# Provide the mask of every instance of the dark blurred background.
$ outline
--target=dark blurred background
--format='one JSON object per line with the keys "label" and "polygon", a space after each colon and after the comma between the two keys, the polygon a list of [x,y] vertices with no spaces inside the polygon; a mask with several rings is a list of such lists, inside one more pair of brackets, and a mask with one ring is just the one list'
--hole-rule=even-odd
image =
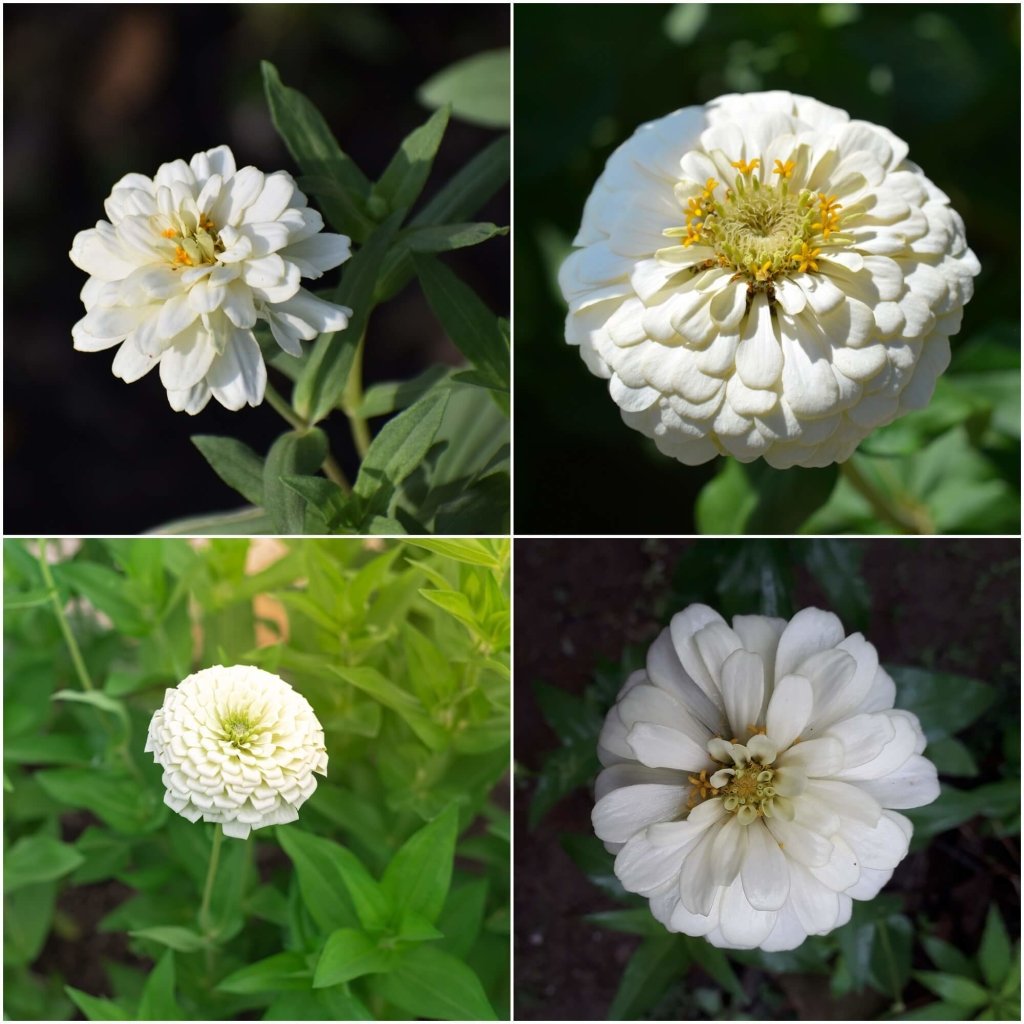
{"label": "dark blurred background", "polygon": [[[227,142],[241,165],[298,172],[271,124],[262,93],[259,60],[275,62],[284,83],[305,93],[320,108],[344,149],[374,180],[406,134],[430,114],[415,101],[416,89],[435,72],[478,51],[509,45],[509,9],[503,5],[303,5],[18,5],[4,8],[4,321],[5,534],[135,534],[185,515],[238,508],[242,499],[218,480],[188,439],[193,433],[233,435],[263,453],[284,425],[268,405],[231,414],[213,402],[195,418],[171,411],[156,371],[131,386],[111,376],[112,353],[75,353],[70,328],[84,313],[78,295],[87,277],[67,259],[73,236],[105,216],[102,203],[114,182],[129,171],[153,174],[161,163]],[[370,329],[365,371],[367,381],[408,378],[435,361],[460,362],[415,284],[375,313]],[[498,314],[509,308],[509,244],[501,239],[444,258]],[[452,120],[423,197],[428,198],[497,133]],[[348,471],[357,465],[346,422],[328,424],[333,449]],[[482,210],[477,219],[508,224],[508,190]],[[288,382],[274,374],[278,388],[288,395]]]}
{"label": "dark blurred background", "polygon": [[[620,905],[591,883],[569,853],[571,841],[593,843],[596,859],[610,878],[613,860],[592,837],[593,777],[560,800],[531,827],[530,810],[546,760],[572,740],[547,726],[536,695],[541,682],[576,696],[598,688],[614,694],[629,672],[619,664],[628,648],[630,669],[642,666],[644,652],[672,616],[710,589],[722,614],[754,612],[771,591],[778,595],[784,615],[809,605],[838,611],[848,633],[861,629],[884,663],[954,673],[984,681],[999,690],[996,702],[961,737],[979,763],[978,784],[1015,771],[1002,745],[1019,737],[1020,619],[1020,548],[1017,540],[893,540],[847,541],[520,539],[515,542],[515,756],[518,778],[515,802],[515,1007],[518,1020],[608,1020],[608,1010],[640,936],[605,930],[584,916]],[[976,948],[989,904],[998,905],[1012,936],[1019,922],[1019,839],[995,836],[977,819],[937,836],[902,862],[882,893],[897,895],[915,920],[927,919],[941,936],[966,952]],[[699,1019],[873,1020],[887,1002],[871,989],[836,1000],[829,993],[829,976],[791,973],[770,976],[748,970],[741,975],[749,1002]],[[693,988],[715,984],[698,970],[685,978],[683,1002],[663,1002],[651,1019],[693,1020]],[[846,575],[829,571],[831,598],[808,567],[825,544],[840,545]],[[914,969],[933,968],[917,950]],[[909,996],[925,1001],[925,991],[915,986]]]}
{"label": "dark blurred background", "polygon": [[968,240],[983,266],[954,347],[987,336],[1016,348],[1019,344],[1019,4],[906,5],[827,4],[519,5],[515,7],[515,245],[516,461],[515,520],[517,533],[693,533],[693,501],[721,460],[690,469],[658,453],[652,442],[623,424],[604,381],[592,376],[563,337],[564,306],[555,278],[580,222],[584,202],[610,153],[642,123],[725,93],[780,89],[806,94],[890,129],[909,143],[910,157],[946,193],[966,223]]}

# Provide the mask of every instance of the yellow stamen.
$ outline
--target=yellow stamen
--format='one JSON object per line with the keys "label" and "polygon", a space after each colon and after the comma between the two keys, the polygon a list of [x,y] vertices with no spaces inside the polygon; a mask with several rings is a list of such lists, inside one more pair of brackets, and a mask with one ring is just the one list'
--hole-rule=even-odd
{"label": "yellow stamen", "polygon": [[720,183],[713,178],[708,178],[705,184],[703,192],[703,197],[707,200],[711,200],[713,195],[714,190]]}
{"label": "yellow stamen", "polygon": [[755,159],[749,162],[742,160],[731,162],[731,166],[740,170],[741,174],[747,174],[752,172],[760,166],[760,159]]}
{"label": "yellow stamen", "polygon": [[696,218],[698,219],[704,217],[704,212],[700,198],[694,197],[688,200],[686,215],[688,220]]}
{"label": "yellow stamen", "polygon": [[795,253],[790,256],[791,261],[798,264],[798,270],[802,272],[813,271],[818,271],[819,267],[816,260],[820,253],[820,249],[816,248],[813,249],[804,241],[800,253]]}
{"label": "yellow stamen", "polygon": [[180,264],[187,266],[194,266],[193,262],[183,247],[179,246],[176,249],[174,262]]}
{"label": "yellow stamen", "polygon": [[167,228],[162,232],[162,236],[169,239],[177,236],[178,232],[173,228]]}
{"label": "yellow stamen", "polygon": [[795,167],[795,161],[789,160],[784,163],[780,160],[776,159],[773,173],[778,174],[787,179],[791,178]]}

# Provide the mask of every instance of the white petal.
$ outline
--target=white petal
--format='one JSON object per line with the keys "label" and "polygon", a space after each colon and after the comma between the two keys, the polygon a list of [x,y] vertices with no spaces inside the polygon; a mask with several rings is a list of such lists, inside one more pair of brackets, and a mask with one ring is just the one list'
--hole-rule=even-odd
{"label": "white petal", "polygon": [[646,784],[625,787],[612,791],[596,803],[592,815],[594,830],[598,837],[607,842],[627,842],[648,825],[678,818],[685,808],[686,800],[686,789],[681,786]]}
{"label": "white petal", "polygon": [[915,754],[910,757],[897,769],[881,777],[858,782],[857,787],[874,798],[885,808],[903,809],[924,806],[938,798],[940,790],[936,769],[932,761]]}
{"label": "white petal", "polygon": [[834,614],[809,607],[797,613],[790,621],[780,638],[775,669],[776,679],[795,671],[800,664],[813,654],[837,646],[845,636],[840,620]]}
{"label": "white petal", "polygon": [[187,329],[175,337],[174,341],[162,354],[160,360],[160,373],[161,381],[168,390],[181,391],[190,389],[204,379],[216,354],[216,348],[213,338],[200,323],[196,322]]}
{"label": "white petal", "polygon": [[794,675],[786,675],[776,685],[768,704],[766,715],[766,731],[770,739],[783,749],[799,737],[811,716],[813,701],[811,685],[805,677]]}
{"label": "white petal", "polygon": [[677,730],[664,726],[643,723],[632,726],[627,736],[627,741],[635,756],[640,762],[651,767],[664,767],[687,771],[700,771],[707,767],[710,759],[706,750],[697,744],[689,737]]}
{"label": "white petal", "polygon": [[783,355],[776,333],[766,295],[759,293],[755,296],[741,332],[741,341],[736,353],[736,370],[745,385],[751,388],[769,388],[781,377],[783,367]]}
{"label": "white petal", "polygon": [[714,884],[722,886],[729,885],[736,879],[746,854],[747,846],[746,832],[750,826],[741,825],[736,815],[732,814],[718,830],[712,844],[710,854],[712,862]]}
{"label": "white petal", "polygon": [[843,747],[839,741],[829,737],[803,741],[791,747],[782,754],[779,760],[780,766],[800,768],[808,777],[828,777],[841,770],[843,762]]}
{"label": "white petal", "polygon": [[258,345],[252,332],[234,328],[229,334],[224,350],[214,361],[206,378],[214,397],[227,409],[238,410],[245,405],[256,406],[262,402],[266,383],[266,368]]}
{"label": "white petal", "polygon": [[786,901],[789,892],[790,878],[786,857],[778,842],[759,819],[745,829],[749,833],[747,849],[740,871],[743,889],[752,908],[763,911],[779,910]]}
{"label": "white petal", "polygon": [[324,272],[340,265],[349,259],[351,254],[351,242],[347,236],[323,232],[289,245],[282,253],[283,257],[297,264],[304,278],[318,279]]}
{"label": "white petal", "polygon": [[[728,948],[752,949],[757,947],[770,934],[776,923],[777,913],[773,910],[765,911],[752,907],[738,878],[724,890],[722,897],[718,923]],[[753,829],[745,828],[744,833]]]}
{"label": "white petal", "polygon": [[791,879],[790,902],[800,922],[809,934],[824,934],[837,927],[839,916],[839,900],[836,893],[811,875],[801,864],[791,864]]}
{"label": "white petal", "polygon": [[295,182],[288,173],[281,171],[266,176],[260,196],[245,210],[243,222],[249,224],[276,221],[288,206],[295,191]]}
{"label": "white petal", "polygon": [[831,844],[829,840],[796,823],[774,817],[762,819],[766,827],[788,858],[810,867],[820,867],[827,863],[831,855]]}
{"label": "white petal", "polygon": [[723,662],[721,672],[721,687],[727,715],[734,735],[745,736],[757,726],[763,702],[765,672],[764,665],[760,657],[745,650],[736,650]]}

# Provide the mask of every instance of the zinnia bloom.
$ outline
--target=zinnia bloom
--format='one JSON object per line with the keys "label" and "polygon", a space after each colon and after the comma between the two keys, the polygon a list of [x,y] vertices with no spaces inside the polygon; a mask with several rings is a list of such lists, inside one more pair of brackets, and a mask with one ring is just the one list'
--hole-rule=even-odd
{"label": "zinnia bloom", "polygon": [[294,356],[302,355],[301,341],[345,327],[352,310],[317,298],[299,284],[302,278],[316,279],[350,257],[350,241],[346,236],[322,232],[323,222],[286,171],[266,175],[250,165],[237,171],[234,156],[226,145],[160,166],[154,179],[132,172],[116,183],[104,206],[110,219],[76,235],[69,257],[90,276],[80,295],[88,313],[72,330],[76,350],[96,351],[120,345],[113,362],[114,375],[132,383],[158,364],[172,409],[197,414],[212,397],[231,410],[262,403],[267,371],[252,329],[259,319],[267,322],[280,348]]}
{"label": "zinnia bloom", "polygon": [[921,755],[926,742],[916,716],[893,708],[895,687],[872,646],[859,633],[847,637],[837,616],[811,607],[789,621],[759,616],[735,616],[731,627],[711,608],[695,604],[675,616],[650,649],[646,668],[630,675],[606,719],[597,750],[605,769],[597,779],[593,827],[615,856],[615,873],[627,890],[648,896],[653,915],[671,931],[706,937],[715,945],[728,948],[793,949],[809,935],[822,935],[850,920],[853,899],[873,899],[906,854],[913,826],[897,809],[928,805],[939,793],[935,767]]}
{"label": "zinnia bloom", "polygon": [[297,820],[299,808],[317,788],[313,772],[326,776],[328,760],[322,727],[307,700],[276,675],[251,666],[239,665],[229,667],[215,666],[192,674],[174,688],[166,690],[163,706],[153,714],[145,748],[164,769],[165,803],[190,821],[203,820],[222,824],[224,835],[245,839],[252,830]]}
{"label": "zinnia bloom", "polygon": [[889,131],[806,97],[771,92],[719,97],[704,107],[689,107],[642,126],[611,157],[587,202],[576,245],[560,272],[560,284],[569,305],[565,339],[579,348],[590,371],[605,379],[626,423],[653,439],[660,451],[692,466],[722,454],[747,462],[763,456],[774,467],[821,466],[846,459],[872,430],[926,404],[950,358],[949,337],[957,331],[980,266],[965,240],[963,223],[943,193],[907,158],[908,146]]}

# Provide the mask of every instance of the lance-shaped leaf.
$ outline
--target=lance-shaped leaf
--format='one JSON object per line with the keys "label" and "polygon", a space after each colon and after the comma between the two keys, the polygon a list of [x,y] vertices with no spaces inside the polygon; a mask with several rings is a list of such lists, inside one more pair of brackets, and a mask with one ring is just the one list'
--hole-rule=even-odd
{"label": "lance-shaped leaf", "polygon": [[327,437],[317,427],[306,431],[293,431],[285,433],[276,440],[268,455],[264,471],[264,505],[277,533],[294,534],[303,532],[306,502],[299,494],[284,483],[284,478],[315,473],[322,463],[327,452]]}
{"label": "lance-shaped leaf", "polygon": [[444,106],[432,115],[425,124],[417,128],[405,138],[374,188],[372,192],[386,203],[390,211],[410,208],[419,196],[426,182],[449,120],[450,109]]}
{"label": "lance-shaped leaf", "polygon": [[263,498],[263,475],[264,461],[247,445],[233,438],[208,435],[195,435],[191,439],[218,476],[253,505],[261,505]]}
{"label": "lance-shaped leaf", "polygon": [[326,216],[333,227],[361,241],[373,226],[365,211],[365,201],[370,192],[370,182],[354,162],[341,149],[319,111],[303,94],[282,84],[279,74],[273,64],[263,60],[261,66],[265,93],[275,127],[304,174],[316,179],[323,179],[334,187],[317,193]]}

